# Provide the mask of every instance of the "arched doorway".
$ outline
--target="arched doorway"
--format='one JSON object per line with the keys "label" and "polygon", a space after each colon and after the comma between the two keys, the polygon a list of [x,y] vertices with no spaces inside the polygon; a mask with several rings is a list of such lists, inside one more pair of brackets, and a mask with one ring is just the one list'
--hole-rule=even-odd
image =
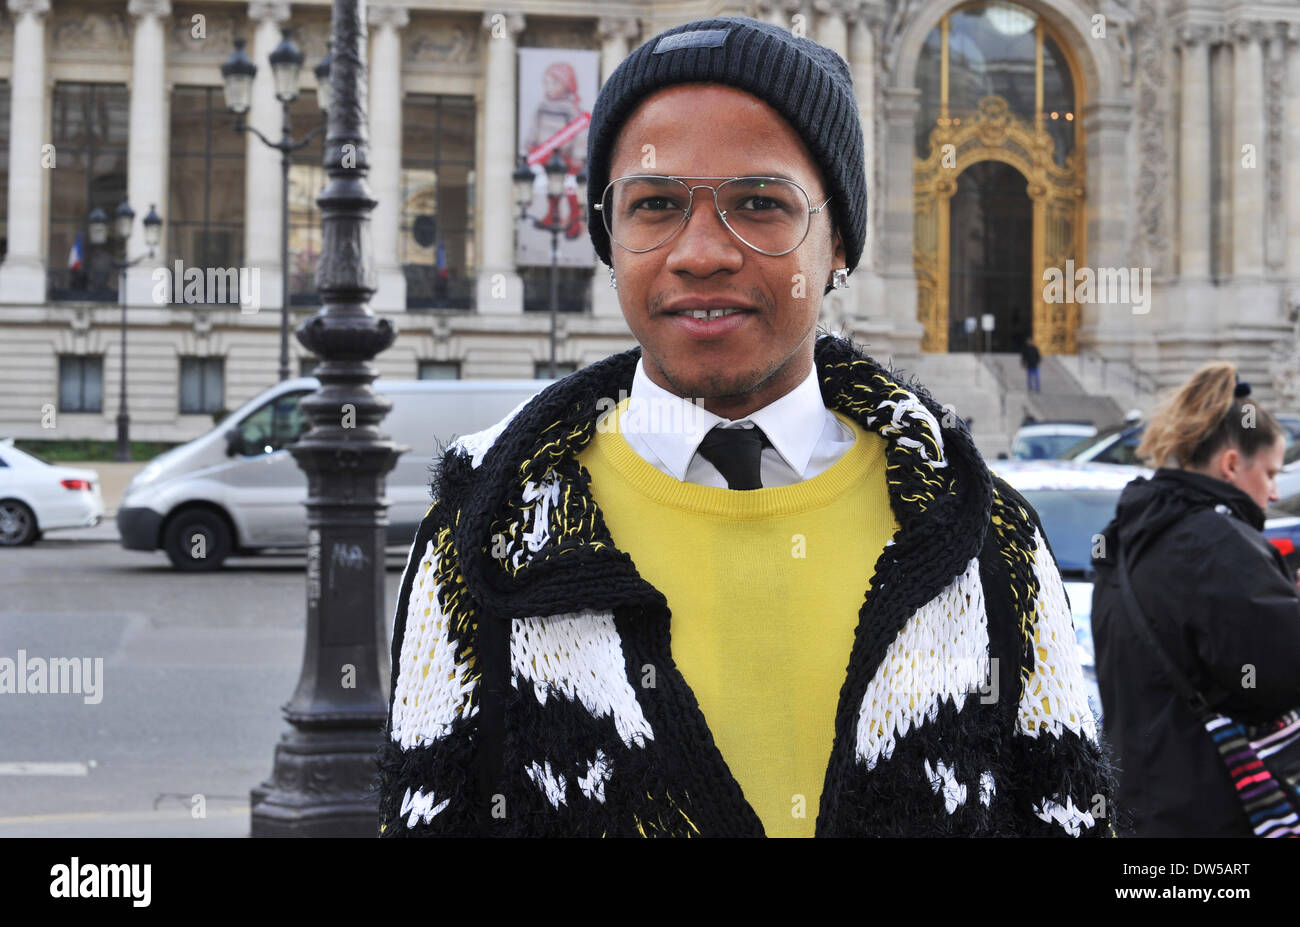
{"label": "arched doorway", "polygon": [[[1033,206],[1027,192],[1027,178],[1005,162],[991,160],[974,163],[960,174],[950,203],[949,320],[949,351],[1018,352],[1027,337],[1032,337],[1032,256]],[[982,331],[981,320],[990,315],[995,324],[991,332]]]}
{"label": "arched doorway", "polygon": [[[1079,114],[1081,87],[1075,63],[1049,27],[1030,9],[1000,0],[980,0],[948,11],[928,36],[917,60],[916,82],[921,94],[914,167],[915,229],[913,257],[917,281],[918,317],[924,327],[923,351],[969,350],[975,345],[965,332],[967,305],[953,306],[954,292],[968,296],[977,279],[985,289],[983,299],[1025,313],[1017,323],[997,317],[993,349],[1017,351],[1025,335],[1032,335],[1045,353],[1075,353],[1079,306],[1046,302],[1042,281],[1046,267],[1063,267],[1067,259],[1085,263],[1084,142]],[[1022,217],[1026,197],[1030,205],[1030,234],[984,227],[1001,215]],[[967,194],[954,205],[961,177],[980,164],[990,165],[966,176]],[[954,242],[963,245],[959,268],[954,262]],[[998,292],[996,279],[1017,292]],[[965,275],[954,290],[953,270]],[[980,255],[966,245],[980,241]]]}

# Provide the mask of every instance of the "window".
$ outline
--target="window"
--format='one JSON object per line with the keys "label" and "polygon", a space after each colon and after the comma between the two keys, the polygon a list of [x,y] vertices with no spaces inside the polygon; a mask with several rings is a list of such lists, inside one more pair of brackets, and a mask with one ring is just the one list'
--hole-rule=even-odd
{"label": "window", "polygon": [[180,413],[210,413],[223,409],[224,389],[224,357],[180,357]]}
{"label": "window", "polygon": [[460,362],[428,361],[419,361],[417,377],[422,380],[439,379],[460,379]]}
{"label": "window", "polygon": [[[176,261],[202,269],[207,280],[207,268],[237,268],[243,263],[245,186],[246,136],[233,130],[235,117],[226,112],[221,87],[177,87],[171,95],[170,199],[166,225],[168,232],[168,267],[173,269]],[[226,294],[226,302],[238,303],[238,290]],[[207,292],[207,300],[219,298]]]}
{"label": "window", "polygon": [[[561,378],[576,372],[577,366],[571,362],[563,362],[557,361],[555,365],[556,375],[556,379]],[[549,361],[540,361],[535,363],[534,379],[550,379],[550,366]]]}
{"label": "window", "polygon": [[[112,263],[122,255],[122,243],[113,236],[112,221],[115,211],[127,196],[127,147],[129,96],[125,85],[56,82],[52,98],[52,141],[55,146],[57,181],[51,185],[49,239],[49,298],[114,301],[117,296],[118,279]],[[102,209],[109,221],[110,237],[103,246],[92,246],[85,221],[93,208]],[[151,204],[132,204],[138,215],[132,241],[139,249],[143,240],[139,221]]]}
{"label": "window", "polygon": [[[589,308],[593,270],[588,268],[558,267],[557,272],[557,312],[586,312]],[[550,312],[550,267],[526,266],[518,268],[524,284],[524,311]]]}
{"label": "window", "polygon": [[102,411],[103,373],[103,357],[99,355],[59,355],[59,412],[85,412],[98,413]]}
{"label": "window", "polygon": [[[977,112],[981,98],[993,95],[1005,100],[1011,115],[1032,128],[1038,116],[1054,143],[1054,158],[1061,167],[1075,147],[1079,122],[1071,71],[1061,47],[1032,11],[1014,4],[995,0],[972,4],[949,13],[928,36],[917,63],[917,85],[921,93],[921,110],[916,122],[916,153],[922,159],[930,154],[930,132],[946,118],[959,127]],[[948,54],[947,95],[944,99],[943,49],[946,40]],[[1042,110],[1038,112],[1038,81],[1041,76]]]}
{"label": "window", "polygon": [[407,308],[473,308],[476,264],[473,251],[473,186],[475,147],[475,111],[472,97],[411,95],[404,98],[399,256],[407,279]]}
{"label": "window", "polygon": [[[292,154],[289,178],[289,285],[291,305],[316,306],[321,302],[315,287],[315,272],[322,248],[320,218],[316,200],[328,181],[323,165],[324,135],[323,131],[307,145]],[[323,115],[317,105],[315,91],[303,90],[290,107],[292,131],[295,138],[301,138],[322,123]]]}
{"label": "window", "polygon": [[7,256],[8,179],[9,165],[11,92],[8,82],[0,80],[0,260]]}
{"label": "window", "polygon": [[300,399],[309,394],[306,390],[279,396],[271,400],[244,419],[238,427],[239,452],[246,456],[270,453],[280,450],[297,441],[312,426],[300,408]]}

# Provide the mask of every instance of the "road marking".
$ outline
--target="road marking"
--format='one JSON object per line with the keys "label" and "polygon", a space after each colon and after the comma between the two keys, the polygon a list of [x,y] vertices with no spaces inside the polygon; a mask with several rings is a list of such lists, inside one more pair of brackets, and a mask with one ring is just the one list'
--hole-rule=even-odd
{"label": "road marking", "polygon": [[77,762],[0,762],[0,775],[61,776],[86,776],[90,772],[87,763]]}

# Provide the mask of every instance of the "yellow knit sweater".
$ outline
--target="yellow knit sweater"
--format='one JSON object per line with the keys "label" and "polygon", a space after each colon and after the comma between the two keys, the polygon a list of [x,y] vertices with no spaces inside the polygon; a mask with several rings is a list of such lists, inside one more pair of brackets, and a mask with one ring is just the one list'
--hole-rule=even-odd
{"label": "yellow knit sweater", "polygon": [[858,439],[842,458],[818,476],[789,486],[739,492],[678,481],[640,458],[616,427],[628,403],[625,399],[578,457],[591,476],[593,494],[617,547],[629,554],[643,578],[665,593],[671,612],[672,658],[696,697],[721,754],[770,836],[812,836],[834,732],[834,718],[864,597],[885,542],[899,529],[888,503],[883,439],[835,411]]}

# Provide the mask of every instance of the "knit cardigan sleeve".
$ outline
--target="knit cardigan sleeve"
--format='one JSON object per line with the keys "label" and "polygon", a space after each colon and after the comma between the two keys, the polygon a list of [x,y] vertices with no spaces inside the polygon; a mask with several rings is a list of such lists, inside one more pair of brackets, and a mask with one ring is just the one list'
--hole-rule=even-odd
{"label": "knit cardigan sleeve", "polygon": [[1007,784],[1011,794],[1014,832],[1024,836],[1102,837],[1114,835],[1110,825],[1115,783],[1106,752],[1100,742],[1098,726],[1087,701],[1071,610],[1060,573],[1036,512],[1014,489],[995,477],[993,525],[1010,582],[1008,603],[1020,652],[1016,679],[1004,674],[1004,685],[1011,685],[1007,716],[1014,701],[1015,715],[1011,739],[1014,776]]}
{"label": "knit cardigan sleeve", "polygon": [[410,553],[401,584],[393,634],[391,707],[379,756],[380,836],[451,836],[478,834],[481,810],[474,774],[478,722],[480,673],[475,664],[478,616],[464,583],[446,509],[436,502],[423,519]]}

